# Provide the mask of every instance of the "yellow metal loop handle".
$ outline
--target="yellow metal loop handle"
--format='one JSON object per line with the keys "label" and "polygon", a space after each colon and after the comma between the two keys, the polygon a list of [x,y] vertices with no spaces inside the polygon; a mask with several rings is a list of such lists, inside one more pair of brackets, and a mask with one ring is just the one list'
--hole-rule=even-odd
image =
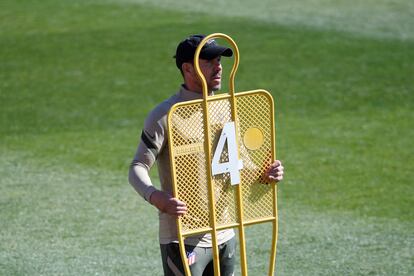
{"label": "yellow metal loop handle", "polygon": [[221,33],[214,33],[205,37],[200,43],[196,50],[194,57],[194,63],[197,74],[202,83],[203,95],[206,100],[208,93],[208,89],[205,77],[201,71],[199,65],[199,56],[203,46],[211,39],[222,38],[228,41],[231,45],[233,49],[234,59],[234,63],[230,74],[229,81],[229,92],[233,97],[235,92],[234,86],[234,82],[235,76],[239,63],[239,51],[237,45],[231,37],[225,34]]}

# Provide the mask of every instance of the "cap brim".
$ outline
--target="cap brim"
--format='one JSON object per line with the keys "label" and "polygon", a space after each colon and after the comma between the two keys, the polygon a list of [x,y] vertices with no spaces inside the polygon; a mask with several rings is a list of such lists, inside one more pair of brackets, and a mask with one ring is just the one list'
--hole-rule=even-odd
{"label": "cap brim", "polygon": [[200,58],[210,60],[216,58],[220,56],[231,57],[233,54],[233,52],[231,48],[229,48],[217,45],[217,46],[206,48],[208,49],[203,49],[200,53]]}

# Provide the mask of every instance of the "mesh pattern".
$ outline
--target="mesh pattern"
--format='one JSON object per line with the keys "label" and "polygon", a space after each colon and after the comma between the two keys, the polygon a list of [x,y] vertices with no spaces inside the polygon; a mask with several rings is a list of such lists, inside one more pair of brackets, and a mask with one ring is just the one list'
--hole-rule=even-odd
{"label": "mesh pattern", "polygon": [[[237,201],[235,196],[236,190],[230,183],[230,178],[228,173],[213,176],[213,181],[215,189],[215,199],[216,221],[218,226],[227,225],[238,221]],[[213,157],[219,137],[223,128],[224,124],[231,121],[231,106],[229,98],[223,100],[211,101],[208,105],[210,117],[210,147],[213,149],[211,158]],[[227,146],[225,146],[221,154],[220,161],[221,163],[228,162],[228,155]]]}
{"label": "mesh pattern", "polygon": [[204,140],[204,129],[203,114],[201,108],[201,104],[195,104],[175,109],[172,117],[172,140],[170,143],[174,150],[172,158],[175,165],[177,198],[185,202],[188,207],[188,211],[186,215],[180,218],[183,232],[209,227],[208,189],[207,185],[206,166],[206,160],[203,146]]}
{"label": "mesh pattern", "polygon": [[[188,213],[180,219],[183,234],[193,231],[205,229],[210,227],[208,187],[207,177],[211,177],[211,172],[207,172],[206,157],[204,150],[204,121],[201,103],[181,103],[171,109],[169,122],[173,167],[176,182],[175,183],[178,198],[186,203],[188,207]],[[271,161],[271,156],[273,144],[272,135],[272,124],[273,108],[269,99],[265,94],[258,92],[250,94],[236,95],[237,111],[237,121],[239,156],[243,161],[243,168],[240,172],[241,176],[241,182],[243,211],[243,217],[245,222],[273,217],[273,198],[272,185],[266,185],[262,177]],[[229,173],[212,176],[212,183],[214,187],[215,213],[217,226],[224,226],[240,222],[238,215],[237,191],[236,186],[231,185]],[[210,145],[212,157],[224,124],[231,121],[231,104],[230,99],[222,98],[209,100],[208,105],[210,117]],[[260,129],[264,135],[263,143],[258,149],[250,150],[243,144],[243,137],[247,129],[253,127]],[[227,162],[229,158],[226,145],[220,157],[220,162]]]}
{"label": "mesh pattern", "polygon": [[263,178],[266,169],[271,163],[271,156],[273,144],[272,139],[272,127],[271,122],[272,107],[267,97],[262,94],[256,94],[243,97],[236,97],[239,135],[243,136],[247,129],[251,127],[255,127],[259,129],[263,132],[264,139],[263,144],[258,150],[248,150],[243,143],[242,137],[239,137],[239,145],[241,154],[245,164],[242,173],[242,179],[243,217],[245,222],[252,220],[268,218],[273,216],[273,197],[272,186],[266,184]]}

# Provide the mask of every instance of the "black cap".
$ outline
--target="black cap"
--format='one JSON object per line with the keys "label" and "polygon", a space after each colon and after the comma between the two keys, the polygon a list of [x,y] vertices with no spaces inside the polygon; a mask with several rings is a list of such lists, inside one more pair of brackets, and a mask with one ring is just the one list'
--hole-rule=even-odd
{"label": "black cap", "polygon": [[[193,60],[196,50],[201,41],[205,38],[205,35],[191,35],[191,36],[180,42],[177,48],[175,57],[177,66],[180,70],[183,63]],[[232,57],[233,52],[231,48],[225,47],[218,45],[214,39],[211,39],[204,45],[200,53],[200,58],[203,59],[210,60],[220,56]]]}

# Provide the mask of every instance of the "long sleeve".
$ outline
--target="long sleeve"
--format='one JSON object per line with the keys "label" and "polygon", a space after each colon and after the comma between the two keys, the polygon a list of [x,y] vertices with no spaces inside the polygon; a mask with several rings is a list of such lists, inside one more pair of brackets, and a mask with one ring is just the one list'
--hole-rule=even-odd
{"label": "long sleeve", "polygon": [[161,112],[160,108],[155,108],[149,115],[146,120],[141,135],[139,145],[129,170],[129,182],[134,188],[145,200],[149,201],[151,194],[157,190],[153,185],[149,175],[149,171],[157,159],[158,156],[164,147],[165,137],[165,128],[164,119],[165,112]]}
{"label": "long sleeve", "polygon": [[147,201],[149,201],[151,194],[157,190],[153,185],[149,176],[149,169],[143,164],[138,161],[134,160],[131,165],[129,171],[129,182],[140,195]]}

